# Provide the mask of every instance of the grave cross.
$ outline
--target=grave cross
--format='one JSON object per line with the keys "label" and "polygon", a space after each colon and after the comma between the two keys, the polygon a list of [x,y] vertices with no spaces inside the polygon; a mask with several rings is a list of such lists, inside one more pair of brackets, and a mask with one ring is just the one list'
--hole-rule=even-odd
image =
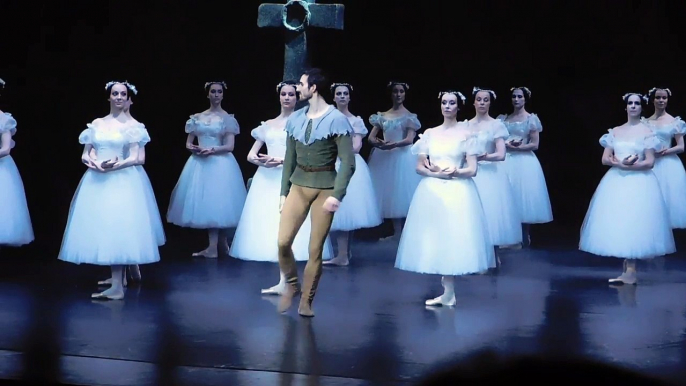
{"label": "grave cross", "polygon": [[307,48],[306,30],[309,26],[331,29],[343,30],[344,26],[344,6],[340,4],[315,4],[316,0],[290,0],[283,4],[275,4],[265,3],[260,5],[258,9],[258,27],[285,27],[284,80],[299,80],[300,76],[309,65],[309,54]]}

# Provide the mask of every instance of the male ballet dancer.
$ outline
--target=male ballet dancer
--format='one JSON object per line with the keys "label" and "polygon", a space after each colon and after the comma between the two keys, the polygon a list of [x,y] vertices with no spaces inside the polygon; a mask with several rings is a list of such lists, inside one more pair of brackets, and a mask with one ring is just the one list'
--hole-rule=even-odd
{"label": "male ballet dancer", "polygon": [[[289,309],[295,296],[301,292],[295,259],[292,250],[293,240],[311,210],[311,232],[309,248],[309,259],[305,267],[302,291],[298,312],[301,316],[313,317],[312,304],[322,271],[322,256],[323,246],[330,229],[334,213],[339,207],[355,169],[355,161],[352,142],[353,130],[347,118],[333,106],[328,104],[321,94],[328,89],[328,81],[320,69],[310,69],[302,75],[296,88],[301,101],[308,101],[308,105],[292,114],[288,119],[285,128],[288,136],[286,153],[283,165],[281,196],[281,217],[279,227],[278,244],[279,264],[288,284],[280,300],[278,311],[283,313]],[[338,174],[334,168],[337,158],[341,160]]]}

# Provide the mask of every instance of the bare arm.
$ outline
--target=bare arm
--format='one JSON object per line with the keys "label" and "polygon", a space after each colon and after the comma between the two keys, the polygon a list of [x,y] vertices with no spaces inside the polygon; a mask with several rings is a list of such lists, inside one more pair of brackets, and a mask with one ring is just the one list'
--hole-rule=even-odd
{"label": "bare arm", "polygon": [[495,152],[488,154],[481,160],[490,161],[504,161],[506,153],[506,149],[505,140],[502,138],[497,138],[495,141]]}
{"label": "bare arm", "polygon": [[353,151],[355,154],[359,154],[360,151],[362,146],[362,140],[363,136],[359,134],[354,134],[352,138],[353,144]]}
{"label": "bare arm", "polygon": [[645,156],[643,160],[636,161],[633,165],[628,165],[622,164],[622,169],[633,170],[649,170],[653,168],[655,161],[655,151],[652,149],[645,149]]}
{"label": "bare arm", "polygon": [[419,154],[418,157],[416,167],[416,172],[420,175],[426,177],[437,177],[438,172],[434,172],[430,170],[426,167],[427,163],[428,157],[427,155]]}
{"label": "bare arm", "polygon": [[[462,168],[456,170],[453,174],[454,176],[464,178],[470,178],[476,176],[477,172],[478,165],[477,161],[476,156],[472,155],[466,155],[466,166]],[[500,140],[504,143],[504,140]],[[504,150],[504,144],[503,148]]]}
{"label": "bare arm", "polygon": [[611,148],[605,148],[601,159],[602,164],[608,166],[616,166],[619,164],[618,163],[614,155],[614,150]]}
{"label": "bare arm", "polygon": [[186,140],[186,148],[190,150],[196,147],[196,145],[194,145],[194,142],[196,137],[193,133],[189,133]]}
{"label": "bare arm", "polygon": [[126,158],[115,163],[114,164],[111,169],[105,169],[108,170],[117,170],[125,168],[136,165],[138,161],[139,146],[140,145],[136,142],[129,144],[129,156]]}
{"label": "bare arm", "polygon": [[383,143],[378,137],[379,131],[381,130],[378,126],[374,125],[368,136],[368,141],[373,147],[377,147]]}
{"label": "bare arm", "polygon": [[389,148],[396,148],[410,146],[413,144],[416,133],[415,131],[411,129],[407,129],[407,133],[405,138],[403,140],[393,143],[391,147]]}
{"label": "bare arm", "polygon": [[2,145],[0,148],[0,158],[6,157],[6,156],[10,155],[11,147],[11,133],[8,131],[1,134],[0,139],[0,143],[1,141]]}
{"label": "bare arm", "polygon": [[662,155],[679,154],[683,153],[684,151],[684,134],[676,134],[675,137],[676,145],[664,151]]}
{"label": "bare arm", "polygon": [[231,133],[226,133],[223,138],[222,140],[222,144],[221,146],[213,147],[214,149],[214,154],[223,154],[232,152],[234,148],[235,142],[235,134]]}
{"label": "bare arm", "polygon": [[534,151],[538,150],[540,142],[540,133],[537,131],[531,131],[529,134],[529,143],[527,144],[523,144],[516,148],[517,149],[521,151]]}
{"label": "bare arm", "polygon": [[248,162],[258,166],[264,166],[264,162],[260,161],[259,157],[258,156],[260,150],[264,144],[264,142],[260,140],[256,140],[250,150],[247,157]]}
{"label": "bare arm", "polygon": [[139,146],[138,155],[136,161],[136,165],[144,165],[145,163],[146,158],[145,147],[143,146]]}

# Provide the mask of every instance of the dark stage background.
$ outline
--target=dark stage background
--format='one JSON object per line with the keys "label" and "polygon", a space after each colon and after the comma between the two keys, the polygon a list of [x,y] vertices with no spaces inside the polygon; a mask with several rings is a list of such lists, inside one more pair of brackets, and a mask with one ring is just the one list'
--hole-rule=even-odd
{"label": "dark stage background", "polygon": [[[309,30],[312,64],[330,71],[333,81],[348,81],[356,87],[350,110],[364,118],[391,105],[384,85],[393,78],[410,83],[406,107],[419,115],[424,129],[441,123],[437,91],[453,87],[468,95],[473,86],[495,89],[499,98],[490,110],[493,116],[511,111],[509,87],[525,85],[534,92],[528,111],[538,113],[544,125],[538,156],[546,174],[555,217],[554,223],[533,228],[534,242],[544,242],[562,234],[572,248],[591,196],[607,167],[601,166],[598,138],[609,128],[626,121],[621,95],[626,92],[642,92],[661,84],[674,91],[668,111],[675,116],[686,112],[686,91],[680,74],[684,61],[684,31],[679,28],[685,6],[679,1],[605,1],[574,2],[544,1],[486,2],[426,1],[345,1],[345,31]],[[256,27],[258,1],[114,1],[104,2],[2,1],[0,32],[0,76],[9,82],[0,99],[0,109],[13,113],[19,123],[13,154],[24,180],[36,235],[33,245],[11,253],[35,253],[46,259],[56,259],[72,196],[85,169],[80,160],[79,134],[91,120],[109,113],[104,84],[111,79],[130,80],[141,91],[134,99],[132,115],[147,126],[153,140],[147,147],[147,170],[156,193],[161,212],[165,214],[171,192],[189,154],[184,147],[184,124],[189,115],[207,108],[203,85],[208,80],[225,79],[229,87],[223,107],[237,118],[243,131],[237,138],[235,153],[247,181],[256,169],[244,160],[253,142],[249,130],[279,113],[278,99],[274,87],[281,80],[284,48],[281,30]],[[167,226],[168,245],[178,245],[189,251],[205,247],[206,233]],[[472,118],[474,109],[469,105],[459,118]],[[383,228],[366,232],[372,238],[389,230]],[[366,144],[362,153],[366,157],[370,149]]]}

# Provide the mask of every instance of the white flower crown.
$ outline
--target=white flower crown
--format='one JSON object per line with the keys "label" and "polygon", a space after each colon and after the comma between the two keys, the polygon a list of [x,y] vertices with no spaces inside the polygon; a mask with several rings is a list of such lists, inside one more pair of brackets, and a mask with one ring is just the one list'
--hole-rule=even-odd
{"label": "white flower crown", "polygon": [[672,94],[672,93],[670,89],[668,88],[663,88],[653,87],[648,93],[649,96],[654,96],[657,90],[663,90],[668,93],[668,94],[671,98]]}
{"label": "white flower crown", "polygon": [[4,89],[6,83],[1,77],[0,79],[0,87],[1,85]]}
{"label": "white flower crown", "polygon": [[350,91],[354,91],[353,86],[348,83],[333,83],[330,87],[331,92],[333,92],[336,88],[340,86],[347,87]]}
{"label": "white flower crown", "polygon": [[227,86],[224,81],[215,81],[211,82],[206,82],[204,86],[205,89],[213,84],[217,84],[222,86],[224,88],[222,89],[227,89]]}
{"label": "white flower crown", "polygon": [[633,95],[635,95],[639,97],[642,100],[647,103],[650,100],[645,95],[638,93],[627,93],[622,96],[622,100],[626,102],[627,98],[628,98]]}
{"label": "white flower crown", "polygon": [[494,100],[498,98],[497,97],[494,91],[486,89],[482,89],[478,87],[474,87],[472,93],[473,97],[474,96],[479,92],[482,91],[487,92],[492,95],[492,96]]}
{"label": "white flower crown", "polygon": [[277,83],[276,90],[278,94],[279,90],[279,89],[285,86],[291,86],[295,87],[297,85],[293,82],[283,82],[283,81],[278,84]]}
{"label": "white flower crown", "polygon": [[512,92],[518,89],[520,89],[527,93],[527,94],[530,99],[532,94],[531,91],[526,87],[513,87],[509,90]]}
{"label": "white flower crown", "polygon": [[132,84],[127,81],[122,82],[118,81],[111,81],[106,84],[105,88],[106,90],[110,89],[113,85],[117,84],[121,84],[126,86],[129,89],[136,95],[138,94],[138,91],[136,87]]}
{"label": "white flower crown", "polygon": [[409,90],[410,87],[409,84],[408,84],[404,82],[398,82],[392,81],[387,84],[387,87],[391,87],[395,85],[401,85],[406,89],[404,90]]}
{"label": "white flower crown", "polygon": [[463,103],[463,105],[466,101],[466,97],[461,93],[462,92],[449,90],[450,91],[445,91],[439,92],[438,99],[439,99],[443,98],[441,97],[447,94],[452,94],[461,99]]}

